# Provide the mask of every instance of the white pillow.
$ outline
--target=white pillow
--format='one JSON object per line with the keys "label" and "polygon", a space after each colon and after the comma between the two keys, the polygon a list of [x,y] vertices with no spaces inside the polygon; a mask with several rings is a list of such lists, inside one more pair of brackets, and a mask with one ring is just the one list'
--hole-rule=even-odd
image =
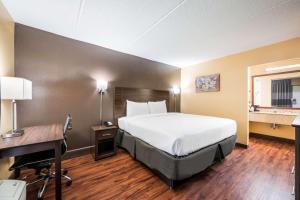
{"label": "white pillow", "polygon": [[148,102],[148,106],[149,108],[150,114],[163,113],[167,113],[166,101],[164,100],[165,101],[152,102]]}
{"label": "white pillow", "polygon": [[126,110],[127,112],[127,116],[131,116],[142,115],[149,114],[148,104],[145,102],[135,102],[127,100],[127,106]]}

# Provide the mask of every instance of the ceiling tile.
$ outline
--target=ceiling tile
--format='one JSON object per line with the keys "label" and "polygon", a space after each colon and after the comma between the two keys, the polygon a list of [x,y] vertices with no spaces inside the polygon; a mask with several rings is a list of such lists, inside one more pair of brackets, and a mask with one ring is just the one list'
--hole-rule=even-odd
{"label": "ceiling tile", "polygon": [[148,0],[67,0],[2,0],[5,6],[16,22],[86,42],[149,59],[181,67],[251,49],[300,36],[300,0],[189,0],[162,0],[158,1]]}
{"label": "ceiling tile", "polygon": [[76,34],[78,38],[106,47],[121,50],[126,50],[129,44],[130,44],[138,38],[154,24],[175,7],[183,0],[162,0],[158,1],[148,0],[125,0],[121,1],[103,0],[87,0],[85,3]]}
{"label": "ceiling tile", "polygon": [[68,37],[72,37],[74,30],[77,15],[80,3],[80,0],[20,0],[2,0],[5,6],[13,18],[15,22],[36,28],[50,32]]}
{"label": "ceiling tile", "polygon": [[294,37],[300,36],[300,0],[295,0],[285,1],[281,0],[263,1],[248,1],[234,0],[228,1],[206,0],[189,0],[137,42],[128,51],[132,54],[137,54],[140,56],[177,66],[184,66],[215,58],[224,56],[284,40]]}

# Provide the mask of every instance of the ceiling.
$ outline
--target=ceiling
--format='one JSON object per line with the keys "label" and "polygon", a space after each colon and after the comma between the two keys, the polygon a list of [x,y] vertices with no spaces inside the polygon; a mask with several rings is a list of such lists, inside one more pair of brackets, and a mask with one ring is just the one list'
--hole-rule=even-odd
{"label": "ceiling", "polygon": [[122,52],[179,67],[187,66],[215,58],[221,57],[281,41],[300,36],[300,0],[169,0],[61,0],[1,0],[15,22],[64,36]]}

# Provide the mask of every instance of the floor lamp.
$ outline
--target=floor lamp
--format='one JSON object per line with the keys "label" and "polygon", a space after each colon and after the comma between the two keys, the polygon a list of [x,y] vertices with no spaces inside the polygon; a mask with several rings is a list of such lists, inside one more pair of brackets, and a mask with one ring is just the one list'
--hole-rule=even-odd
{"label": "floor lamp", "polygon": [[1,77],[1,100],[10,100],[12,101],[11,106],[12,104],[12,130],[6,133],[2,134],[2,138],[8,138],[15,137],[23,135],[24,131],[22,130],[18,130],[17,125],[17,109],[16,100],[27,100],[32,99],[32,82],[26,79],[14,77]]}
{"label": "floor lamp", "polygon": [[97,83],[97,89],[100,94],[100,125],[103,125],[102,112],[103,114],[103,95],[105,91],[106,91],[108,86],[108,82],[103,80],[98,80]]}
{"label": "floor lamp", "polygon": [[180,92],[180,88],[176,86],[173,86],[172,91],[173,91],[174,103],[174,111],[176,112],[177,105],[176,104],[176,100],[177,94],[181,93]]}

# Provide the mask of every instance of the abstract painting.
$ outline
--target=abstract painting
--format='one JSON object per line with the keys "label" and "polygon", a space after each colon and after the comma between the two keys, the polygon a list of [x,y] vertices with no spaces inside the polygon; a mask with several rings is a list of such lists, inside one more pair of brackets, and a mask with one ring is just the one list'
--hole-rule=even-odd
{"label": "abstract painting", "polygon": [[213,92],[220,91],[220,74],[211,74],[213,75],[209,75],[196,77],[195,82],[196,90],[197,94],[199,92]]}

